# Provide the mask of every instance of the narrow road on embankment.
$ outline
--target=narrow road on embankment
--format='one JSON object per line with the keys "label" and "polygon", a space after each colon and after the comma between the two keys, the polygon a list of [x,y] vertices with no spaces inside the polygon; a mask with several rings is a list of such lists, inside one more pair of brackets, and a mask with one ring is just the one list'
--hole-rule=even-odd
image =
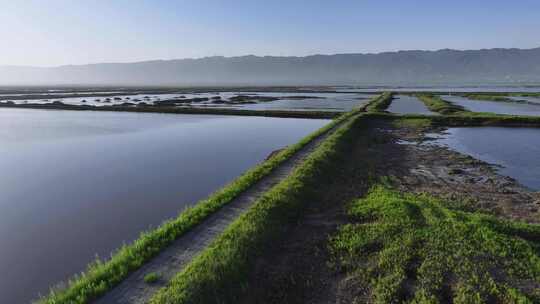
{"label": "narrow road on embankment", "polygon": [[[129,276],[121,283],[95,302],[101,304],[140,304],[145,303],[178,272],[182,270],[195,256],[201,252],[236,219],[244,212],[260,197],[290,174],[294,169],[301,162],[335,130],[348,120],[345,120],[309,143],[265,177],[199,224],[192,230],[185,234],[164,250],[157,256]],[[145,275],[152,272],[160,273],[159,283],[149,284],[144,281]]]}

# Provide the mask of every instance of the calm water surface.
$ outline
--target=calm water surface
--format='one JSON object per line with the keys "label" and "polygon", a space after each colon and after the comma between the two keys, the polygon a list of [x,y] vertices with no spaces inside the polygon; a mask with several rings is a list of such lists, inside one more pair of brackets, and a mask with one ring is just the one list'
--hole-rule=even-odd
{"label": "calm water surface", "polygon": [[429,110],[422,101],[420,101],[417,97],[405,95],[397,95],[390,105],[388,111],[392,113],[403,114],[417,114],[434,115],[438,114]]}
{"label": "calm water surface", "polygon": [[447,96],[442,96],[442,98],[455,104],[460,105],[471,111],[476,112],[489,112],[499,114],[525,115],[532,116],[540,116],[540,104],[537,105],[533,104],[522,103],[504,102],[488,101],[480,100],[473,100],[463,97],[459,96],[455,96],[445,95]]}
{"label": "calm water surface", "polygon": [[501,165],[500,173],[514,178],[524,185],[535,190],[540,190],[540,128],[516,128],[494,127],[465,127],[461,128],[450,128],[447,134],[434,142],[443,145],[462,153],[470,155],[478,159],[494,164]]}
{"label": "calm water surface", "polygon": [[349,111],[366,103],[372,97],[376,96],[376,94],[357,94],[335,93],[260,93],[257,95],[266,96],[275,96],[279,97],[298,96],[320,97],[318,98],[294,99],[287,99],[287,98],[269,102],[263,102],[255,104],[248,104],[239,106],[239,108],[253,110],[300,110],[307,111],[311,110],[324,111]]}
{"label": "calm water surface", "polygon": [[106,257],[123,242],[128,242],[136,238],[140,232],[178,214],[184,208],[205,197],[266,157],[272,151],[294,143],[306,135],[326,124],[327,120],[313,120],[223,116],[150,114],[0,109],[0,227],[0,303],[24,303],[47,291],[49,286],[83,269],[97,255]]}

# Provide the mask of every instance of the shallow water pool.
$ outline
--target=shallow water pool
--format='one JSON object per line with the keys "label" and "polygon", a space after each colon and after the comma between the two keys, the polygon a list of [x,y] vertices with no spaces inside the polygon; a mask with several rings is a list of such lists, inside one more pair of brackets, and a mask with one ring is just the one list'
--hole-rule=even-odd
{"label": "shallow water pool", "polygon": [[462,127],[458,128],[450,128],[447,133],[440,138],[434,141],[434,143],[446,146],[461,153],[470,155],[476,158],[486,162],[502,166],[499,170],[501,174],[509,176],[515,179],[525,186],[535,190],[540,190],[540,128],[518,128],[496,127]]}
{"label": "shallow water pool", "polygon": [[399,114],[415,114],[434,115],[438,114],[429,110],[423,102],[416,97],[412,96],[404,95],[397,95],[392,101],[388,109],[389,112]]}

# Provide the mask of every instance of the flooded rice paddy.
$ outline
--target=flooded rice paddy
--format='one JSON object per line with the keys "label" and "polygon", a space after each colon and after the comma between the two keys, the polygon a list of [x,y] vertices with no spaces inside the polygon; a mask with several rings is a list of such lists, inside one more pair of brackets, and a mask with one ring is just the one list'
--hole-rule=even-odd
{"label": "flooded rice paddy", "polygon": [[186,207],[207,196],[268,156],[272,151],[297,142],[301,138],[326,124],[328,120],[314,120],[200,115],[140,114],[135,113],[58,111],[11,109],[0,109],[0,206],[0,303],[25,303],[48,291],[49,286],[81,271],[97,255],[106,257],[121,244],[135,239],[141,231],[157,226],[164,220],[175,216]]}
{"label": "flooded rice paddy", "polygon": [[[79,96],[71,97],[72,93],[42,93],[35,95],[28,95],[29,99],[24,98],[25,94],[0,94],[0,100],[21,104],[26,104],[30,103],[37,104],[62,103],[68,105],[86,105],[99,106],[122,105],[137,105],[141,104],[154,105],[161,103],[179,107],[196,107],[258,110],[327,111],[348,111],[363,104],[376,94],[354,93],[301,93],[295,92],[291,93],[283,92],[210,92],[194,93],[138,94],[120,94],[116,95],[112,92],[95,92],[96,95],[107,93],[107,96],[94,96],[90,93],[85,93],[89,95],[84,97]],[[233,99],[239,96],[248,96],[250,103],[234,102]],[[267,100],[273,97],[277,100]],[[261,100],[256,99],[261,96]]]}
{"label": "flooded rice paddy", "polygon": [[[254,104],[247,104],[238,106],[239,108],[251,110],[298,110],[307,111],[312,110],[345,111],[349,111],[366,103],[371,98],[375,97],[377,94],[354,94],[332,93],[259,93],[260,96],[276,96],[283,99],[267,102],[262,102]],[[294,99],[300,96],[313,97],[313,98]]]}
{"label": "flooded rice paddy", "polygon": [[417,97],[405,95],[398,95],[397,94],[388,108],[388,112],[399,114],[417,114],[434,115],[438,114],[429,110],[422,101],[420,101]]}
{"label": "flooded rice paddy", "polygon": [[472,100],[461,96],[443,95],[442,98],[455,104],[462,106],[466,109],[473,112],[487,112],[499,114],[521,115],[536,116],[540,116],[540,104],[536,105],[535,104],[506,102],[477,100]]}
{"label": "flooded rice paddy", "polygon": [[480,127],[462,127],[458,128],[451,128],[443,135],[433,143],[446,146],[461,153],[467,154],[486,162],[500,166],[498,170],[502,174],[512,177],[525,186],[534,190],[540,190],[540,129],[536,128]]}

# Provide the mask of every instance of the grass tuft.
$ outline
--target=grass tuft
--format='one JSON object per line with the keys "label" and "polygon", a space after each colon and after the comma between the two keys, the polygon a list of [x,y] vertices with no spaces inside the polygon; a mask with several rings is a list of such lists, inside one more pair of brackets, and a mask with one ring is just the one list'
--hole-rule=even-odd
{"label": "grass tuft", "polygon": [[146,274],[144,277],[144,282],[150,284],[157,282],[160,278],[161,277],[160,274],[155,272],[153,272]]}

